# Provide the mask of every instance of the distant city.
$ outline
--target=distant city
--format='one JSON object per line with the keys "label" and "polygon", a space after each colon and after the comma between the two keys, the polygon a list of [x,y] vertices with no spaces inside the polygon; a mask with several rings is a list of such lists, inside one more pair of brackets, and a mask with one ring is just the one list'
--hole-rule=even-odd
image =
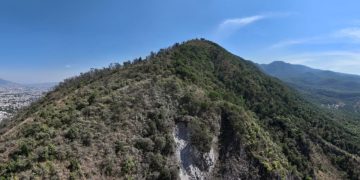
{"label": "distant city", "polygon": [[31,87],[27,87],[23,86],[25,87],[0,87],[0,121],[4,120],[3,119],[11,117],[12,115],[20,109],[31,104],[31,103],[35,101],[41,97],[48,91],[52,88],[48,86]]}

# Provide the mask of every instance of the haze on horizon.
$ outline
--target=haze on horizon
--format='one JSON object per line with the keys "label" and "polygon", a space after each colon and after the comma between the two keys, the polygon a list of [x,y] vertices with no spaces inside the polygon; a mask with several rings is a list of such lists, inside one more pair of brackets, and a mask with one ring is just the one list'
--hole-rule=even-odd
{"label": "haze on horizon", "polygon": [[189,0],[181,0],[168,1],[162,0],[148,1],[142,0],[121,2],[113,0],[96,1],[92,0],[64,1],[18,0],[5,0],[0,2],[0,78],[21,83],[34,83],[59,81],[86,71],[93,67],[97,68],[106,66],[111,63],[148,55],[150,51],[155,51],[175,43],[198,37],[203,37],[218,43],[233,53],[258,63],[267,63],[277,60],[345,73],[360,74],[360,16],[358,9],[360,2],[353,0],[339,2],[320,0],[289,1],[283,0],[263,1],[259,0],[247,1],[225,0],[226,1],[206,0],[193,1]]}

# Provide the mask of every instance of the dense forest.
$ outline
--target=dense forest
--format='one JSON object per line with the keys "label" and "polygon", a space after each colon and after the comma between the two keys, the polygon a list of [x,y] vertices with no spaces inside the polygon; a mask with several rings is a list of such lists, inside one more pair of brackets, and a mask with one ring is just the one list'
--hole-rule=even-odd
{"label": "dense forest", "polygon": [[[113,64],[103,69],[94,69],[77,77],[70,78],[61,83],[43,98],[20,112],[13,118],[0,124],[0,179],[18,178],[23,179],[43,178],[49,179],[178,179],[182,173],[191,179],[360,179],[360,127],[358,123],[350,119],[332,115],[307,102],[294,90],[276,79],[266,75],[254,64],[230,53],[215,43],[202,39],[196,39],[177,44],[150,55],[144,59],[140,58],[120,64]],[[189,155],[195,160],[185,166],[183,159],[176,156],[179,147],[174,130],[183,128],[189,140]],[[208,154],[215,154],[209,163]]]}

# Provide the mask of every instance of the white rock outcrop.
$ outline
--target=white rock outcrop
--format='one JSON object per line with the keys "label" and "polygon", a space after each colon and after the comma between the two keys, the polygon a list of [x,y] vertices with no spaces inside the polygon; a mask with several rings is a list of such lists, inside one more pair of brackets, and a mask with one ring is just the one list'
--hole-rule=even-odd
{"label": "white rock outcrop", "polygon": [[[179,176],[181,180],[204,180],[208,178],[214,168],[217,157],[217,153],[213,145],[209,153],[200,153],[193,147],[192,147],[190,143],[189,130],[184,122],[177,123],[173,134],[176,144],[176,156],[180,167]],[[197,165],[202,164],[202,167],[206,168],[201,168]]]}

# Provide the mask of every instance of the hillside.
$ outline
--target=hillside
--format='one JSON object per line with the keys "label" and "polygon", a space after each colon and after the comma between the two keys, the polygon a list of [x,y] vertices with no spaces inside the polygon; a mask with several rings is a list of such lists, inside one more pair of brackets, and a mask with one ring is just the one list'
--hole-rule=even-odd
{"label": "hillside", "polygon": [[151,54],[144,61],[140,58],[122,65],[114,64],[101,70],[93,70],[80,76],[66,80],[40,100],[18,114],[10,121],[3,122],[0,126],[0,178],[82,179],[258,179],[360,179],[360,126],[349,126],[347,119],[337,119],[323,112],[305,101],[292,90],[279,81],[262,73],[254,64],[230,53],[216,44],[205,40],[191,40]]}
{"label": "hillside", "polygon": [[360,76],[340,73],[329,71],[314,69],[304,66],[291,64],[279,61],[275,61],[274,63],[258,65],[268,74],[278,78],[300,91],[308,99],[324,107],[332,109],[337,109],[352,113],[356,113],[360,112]]}

